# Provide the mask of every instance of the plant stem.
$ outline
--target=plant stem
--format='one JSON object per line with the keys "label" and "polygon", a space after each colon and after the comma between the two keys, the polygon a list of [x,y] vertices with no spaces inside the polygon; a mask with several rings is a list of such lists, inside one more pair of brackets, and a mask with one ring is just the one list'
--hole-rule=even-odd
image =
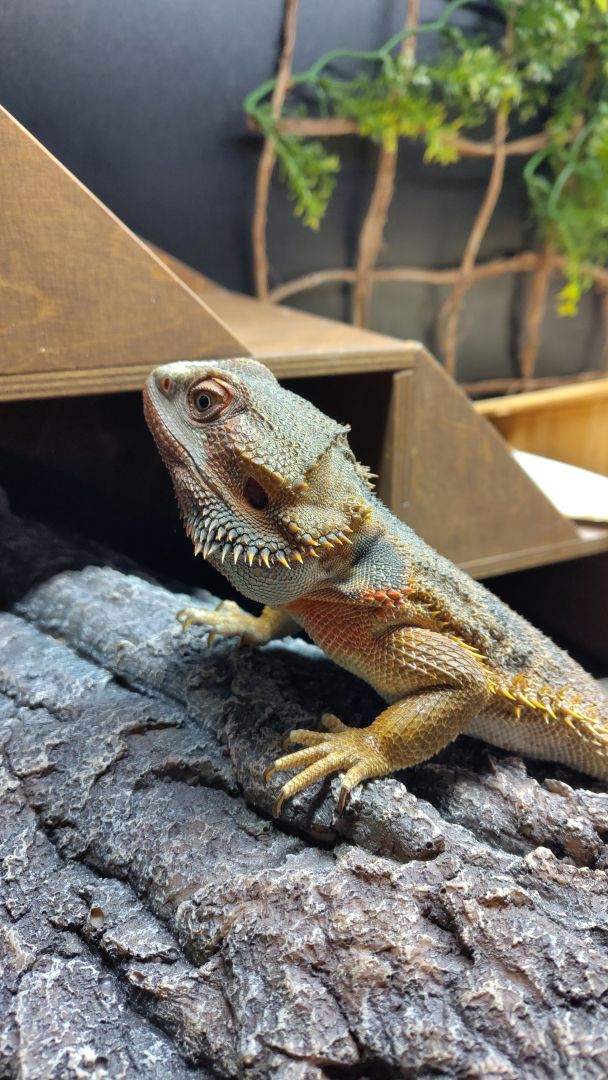
{"label": "plant stem", "polygon": [[554,266],[554,248],[548,243],[540,254],[538,264],[532,276],[526,309],[522,342],[519,354],[519,365],[523,387],[527,388],[533,377],[540,346],[540,333],[546,310],[548,291],[551,277]]}
{"label": "plant stem", "polygon": [[[361,51],[338,48],[325,53],[310,67],[303,72],[292,75],[289,84],[291,88],[300,85],[314,83],[324,68],[334,61],[340,59],[351,59],[370,62],[381,62],[388,57],[394,48],[406,38],[420,33],[440,31],[444,29],[453,12],[470,4],[472,0],[450,0],[437,20],[409,27],[395,34],[376,50]],[[278,78],[274,77],[266,81],[249,93],[244,100],[243,108],[247,116],[256,116],[260,102],[273,91]]]}
{"label": "plant stem", "polygon": [[[377,261],[380,252],[389,211],[393,197],[398,157],[398,149],[382,144],[379,149],[376,177],[368,208],[359,235],[355,286],[353,296],[353,321],[355,325],[363,326],[367,324],[373,284],[369,272]],[[406,32],[414,30],[418,22],[420,5],[419,0],[408,0],[407,12],[401,49],[401,56],[414,54],[416,37]]]}
{"label": "plant stem", "polygon": [[495,153],[490,176],[484,197],[465,247],[461,263],[460,275],[440,316],[445,326],[443,347],[446,370],[455,378],[456,372],[458,324],[463,297],[469,286],[471,276],[479,250],[495,208],[502,188],[506,160],[505,143],[507,132],[507,108],[501,105],[496,115],[495,130]]}
{"label": "plant stem", "polygon": [[[252,222],[252,242],[255,294],[265,300],[268,295],[268,274],[269,270],[266,238],[268,205],[272,175],[276,161],[276,152],[273,140],[267,136],[258,164],[256,179],[254,207]],[[274,82],[271,104],[271,115],[276,119],[280,114],[289,84],[294,48],[299,0],[285,0],[285,7],[283,31],[283,44],[276,78]]]}

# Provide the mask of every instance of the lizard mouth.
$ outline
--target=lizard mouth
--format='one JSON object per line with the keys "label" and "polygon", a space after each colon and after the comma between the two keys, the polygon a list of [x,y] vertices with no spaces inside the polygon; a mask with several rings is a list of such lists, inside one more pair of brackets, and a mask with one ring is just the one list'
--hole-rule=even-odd
{"label": "lizard mouth", "polygon": [[[190,473],[176,482],[183,526],[193,544],[195,555],[224,564],[227,559],[235,567],[241,560],[250,567],[269,569],[277,564],[289,570],[304,565],[306,558],[318,559],[336,555],[352,544],[351,536],[357,525],[371,514],[371,507],[362,500],[355,501],[344,508],[344,517],[321,528],[299,523],[294,512],[274,513],[269,524],[267,503],[255,508],[259,511],[246,519],[238,516],[221,495],[211,488],[198,475],[195,484]],[[264,490],[258,485],[254,490],[257,501],[262,502],[258,489]],[[247,478],[244,487],[252,491],[251,478]]]}

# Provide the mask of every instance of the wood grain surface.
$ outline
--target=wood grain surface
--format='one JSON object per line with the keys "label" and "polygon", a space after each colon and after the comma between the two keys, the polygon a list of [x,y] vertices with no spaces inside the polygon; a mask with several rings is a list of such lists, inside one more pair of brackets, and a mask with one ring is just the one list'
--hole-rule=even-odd
{"label": "wood grain surface", "polygon": [[580,385],[560,387],[480,401],[475,404],[476,411],[490,420],[513,448],[539,454],[608,475],[608,379],[604,378]]}
{"label": "wood grain surface", "polygon": [[188,287],[5,110],[0,111],[0,384],[7,383],[2,396],[21,396],[30,377],[36,394],[43,393],[46,373],[51,377],[47,393],[67,392],[70,372],[83,371],[90,386],[113,381],[123,368],[139,369],[139,376],[157,363],[177,358],[244,355],[246,348]]}

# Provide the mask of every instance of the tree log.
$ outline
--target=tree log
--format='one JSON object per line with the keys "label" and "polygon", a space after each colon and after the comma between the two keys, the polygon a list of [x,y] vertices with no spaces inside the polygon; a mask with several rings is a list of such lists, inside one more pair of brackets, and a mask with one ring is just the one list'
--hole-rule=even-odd
{"label": "tree log", "polygon": [[0,707],[0,1076],[42,1080],[118,1077],[377,1078],[604,1078],[608,1073],[608,796],[599,784],[550,764],[528,763],[462,738],[431,763],[360,788],[341,817],[335,811],[336,779],[299,796],[275,822],[270,810],[282,778],[263,786],[262,771],[280,751],[281,735],[294,726],[313,727],[326,709],[357,725],[370,722],[379,704],[372,691],[299,639],[276,643],[256,651],[225,640],[208,649],[202,628],[183,633],[173,616],[189,597],[125,569],[92,546],[76,546],[40,527],[0,517]]}

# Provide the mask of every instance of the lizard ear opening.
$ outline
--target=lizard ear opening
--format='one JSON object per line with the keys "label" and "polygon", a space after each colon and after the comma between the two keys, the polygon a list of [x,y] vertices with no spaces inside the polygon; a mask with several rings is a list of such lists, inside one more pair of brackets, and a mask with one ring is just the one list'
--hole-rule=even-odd
{"label": "lizard ear opening", "polygon": [[269,500],[268,495],[264,489],[252,476],[247,478],[244,487],[244,494],[250,506],[255,509],[261,510],[267,507]]}

